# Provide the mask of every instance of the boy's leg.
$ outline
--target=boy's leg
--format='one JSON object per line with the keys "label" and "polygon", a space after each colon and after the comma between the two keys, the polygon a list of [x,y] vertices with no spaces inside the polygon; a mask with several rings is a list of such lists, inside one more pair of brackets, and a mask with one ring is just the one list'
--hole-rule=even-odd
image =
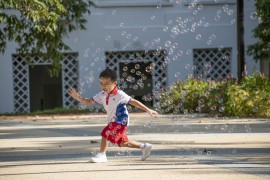
{"label": "boy's leg", "polygon": [[105,154],[109,143],[109,141],[103,137],[102,138],[100,148],[100,153],[101,153]]}
{"label": "boy's leg", "polygon": [[141,143],[134,141],[129,140],[125,142],[122,141],[120,145],[120,147],[124,147],[135,148],[140,149],[140,148],[142,144],[143,143]]}

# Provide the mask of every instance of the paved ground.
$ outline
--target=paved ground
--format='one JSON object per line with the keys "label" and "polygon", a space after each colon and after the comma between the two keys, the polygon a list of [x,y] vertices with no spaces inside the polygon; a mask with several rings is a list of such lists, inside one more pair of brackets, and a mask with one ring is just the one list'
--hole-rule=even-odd
{"label": "paved ground", "polygon": [[145,161],[140,161],[141,152],[137,150],[117,147],[110,145],[108,152],[108,163],[94,164],[88,162],[90,156],[98,151],[100,139],[99,134],[105,124],[103,120],[104,116],[98,116],[34,117],[0,118],[0,179],[110,179],[172,179],[246,179],[270,179],[270,120],[260,119],[211,119],[195,117],[175,116],[160,116],[156,118],[152,118],[144,114],[133,114],[129,132],[129,138],[142,142],[151,142],[154,147],[150,158]]}

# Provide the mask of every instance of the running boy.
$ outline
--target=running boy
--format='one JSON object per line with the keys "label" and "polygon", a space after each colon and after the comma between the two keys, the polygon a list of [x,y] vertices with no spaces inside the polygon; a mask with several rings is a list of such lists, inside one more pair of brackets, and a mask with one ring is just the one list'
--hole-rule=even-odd
{"label": "running boy", "polygon": [[152,145],[148,143],[140,143],[135,141],[129,140],[126,134],[127,127],[129,124],[129,117],[126,105],[129,103],[130,104],[138,108],[147,112],[152,116],[156,116],[158,113],[155,111],[148,108],[140,102],[132,98],[121,90],[117,90],[117,73],[113,70],[107,68],[101,72],[99,77],[100,83],[100,87],[102,91],[97,94],[91,99],[84,98],[80,96],[78,92],[73,88],[70,89],[69,94],[74,98],[80,102],[86,105],[90,106],[96,103],[102,104],[105,109],[107,113],[107,118],[108,124],[101,133],[102,138],[100,148],[100,152],[89,160],[94,163],[107,162],[106,152],[109,142],[116,144],[120,147],[125,147],[141,149],[142,151],[142,155],[141,159],[142,161],[146,160],[149,156],[151,151]]}

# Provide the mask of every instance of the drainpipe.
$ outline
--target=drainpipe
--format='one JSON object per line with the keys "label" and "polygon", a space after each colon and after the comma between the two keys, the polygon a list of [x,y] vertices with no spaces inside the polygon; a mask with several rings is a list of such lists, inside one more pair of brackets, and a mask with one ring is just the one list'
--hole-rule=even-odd
{"label": "drainpipe", "polygon": [[243,77],[243,73],[245,70],[245,59],[244,42],[244,5],[244,0],[237,0],[237,67],[238,79],[240,82]]}

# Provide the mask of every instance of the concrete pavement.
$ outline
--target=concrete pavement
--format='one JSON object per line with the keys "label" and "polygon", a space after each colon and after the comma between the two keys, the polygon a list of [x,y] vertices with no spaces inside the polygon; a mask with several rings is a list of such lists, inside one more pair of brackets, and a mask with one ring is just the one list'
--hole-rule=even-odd
{"label": "concrete pavement", "polygon": [[[160,116],[156,118],[152,118],[144,114],[132,114],[129,134],[129,138],[141,142],[151,142],[154,146],[150,157],[145,161],[140,161],[141,151],[134,149],[121,148],[111,145],[108,149],[108,162],[100,164],[89,163],[89,157],[98,151],[100,139],[99,134],[105,124],[103,115],[89,116],[91,115],[77,116],[19,117],[14,118],[0,117],[0,179],[112,179],[227,179],[270,179],[270,121],[265,119],[221,119],[197,117],[175,116]],[[253,132],[254,127],[259,128]]]}

